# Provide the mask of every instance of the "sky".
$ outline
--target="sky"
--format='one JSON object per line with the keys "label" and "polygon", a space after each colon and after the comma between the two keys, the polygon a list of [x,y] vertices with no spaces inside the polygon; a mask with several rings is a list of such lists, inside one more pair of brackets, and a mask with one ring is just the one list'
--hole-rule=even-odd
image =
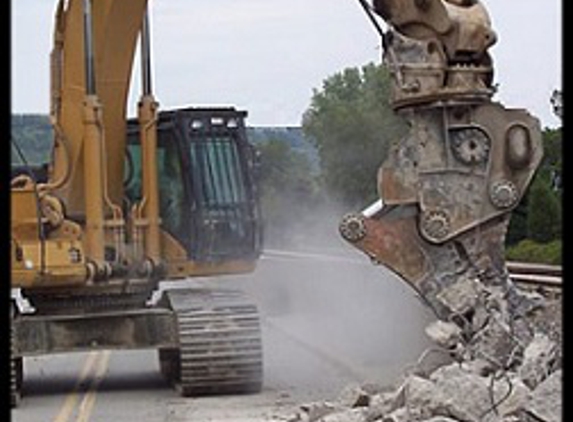
{"label": "sky", "polygon": [[[349,67],[360,67],[370,62],[381,63],[381,52],[379,38],[357,0],[291,0],[287,2],[274,0],[150,0],[154,94],[162,109],[189,106],[232,106],[249,111],[248,124],[254,126],[275,126],[300,125],[304,111],[309,107],[313,91],[320,88],[326,78]],[[550,102],[551,92],[562,87],[562,12],[560,0],[482,0],[489,12],[499,42],[489,50],[495,65],[494,81],[499,87],[493,99],[510,108],[524,108],[540,119],[542,127],[557,128],[562,122],[554,115]],[[57,0],[11,0],[11,106],[14,113],[49,113],[49,55],[51,48],[53,18]],[[136,61],[128,111],[133,116],[139,92],[139,72]]]}

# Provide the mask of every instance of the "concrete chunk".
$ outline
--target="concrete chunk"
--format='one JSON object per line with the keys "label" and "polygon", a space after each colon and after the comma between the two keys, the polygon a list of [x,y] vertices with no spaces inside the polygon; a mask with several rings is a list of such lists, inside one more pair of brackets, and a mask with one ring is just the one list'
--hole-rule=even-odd
{"label": "concrete chunk", "polygon": [[366,411],[366,422],[378,421],[379,419],[404,405],[404,398],[400,390],[395,391],[379,393],[372,396],[369,407]]}
{"label": "concrete chunk", "polygon": [[453,312],[457,314],[463,314],[476,307],[481,289],[479,281],[468,277],[464,277],[451,285],[443,289],[436,297],[439,301]]}
{"label": "concrete chunk", "polygon": [[499,422],[491,411],[492,403],[489,388],[489,378],[483,377],[467,371],[462,368],[458,365],[454,364],[437,370],[430,378],[434,381],[439,392],[433,398],[433,414],[437,414],[448,415],[466,422]]}
{"label": "concrete chunk", "polygon": [[549,339],[544,333],[536,332],[533,339],[525,349],[523,357],[523,362],[519,370],[519,375],[529,387],[534,388],[545,379],[557,357],[557,344]]}
{"label": "concrete chunk", "polygon": [[359,385],[348,385],[343,389],[339,395],[337,402],[342,406],[353,408],[356,407],[365,407],[369,405],[370,401],[370,395]]}
{"label": "concrete chunk", "polygon": [[439,320],[437,320],[426,327],[425,331],[430,339],[440,346],[449,349],[454,349],[460,340],[462,331],[456,324]]}
{"label": "concrete chunk", "polygon": [[341,407],[329,402],[311,402],[313,403],[304,404],[300,406],[300,410],[301,409],[308,422],[312,422],[316,421],[325,416],[331,413],[342,410],[342,407]]}
{"label": "concrete chunk", "polygon": [[412,422],[407,408],[399,408],[388,415],[382,419],[382,422]]}
{"label": "concrete chunk", "polygon": [[527,411],[543,422],[562,422],[562,370],[557,370],[541,383],[537,387],[531,395],[531,399],[526,408]]}
{"label": "concrete chunk", "polygon": [[339,412],[329,414],[319,420],[319,422],[365,422],[365,416],[363,410],[359,408],[349,409]]}

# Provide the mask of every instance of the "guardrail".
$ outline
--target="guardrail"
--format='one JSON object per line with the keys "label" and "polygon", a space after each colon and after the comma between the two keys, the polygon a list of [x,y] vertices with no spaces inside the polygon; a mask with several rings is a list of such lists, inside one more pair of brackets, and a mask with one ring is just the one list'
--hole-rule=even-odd
{"label": "guardrail", "polygon": [[[511,280],[518,284],[533,286],[542,286],[560,290],[562,286],[562,266],[508,261],[506,265]],[[284,259],[288,260],[307,259],[325,261],[342,261],[353,264],[361,265],[370,264],[366,259],[358,259],[359,255],[352,257],[331,254],[308,252],[265,249],[263,254],[263,258],[272,259]]]}
{"label": "guardrail", "polygon": [[562,288],[562,266],[516,262],[510,262],[512,261],[506,263],[510,279],[516,283],[521,284],[534,285],[555,288]]}

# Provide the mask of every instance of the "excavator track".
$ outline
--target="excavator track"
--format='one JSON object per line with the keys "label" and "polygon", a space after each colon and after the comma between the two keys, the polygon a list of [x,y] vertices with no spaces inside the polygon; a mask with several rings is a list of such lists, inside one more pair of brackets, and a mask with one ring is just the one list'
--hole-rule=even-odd
{"label": "excavator track", "polygon": [[[10,341],[11,345],[10,354],[10,403],[12,408],[17,407],[20,401],[21,395],[21,389],[23,378],[23,361],[22,357],[17,356],[16,343],[16,336],[14,324],[10,323]],[[15,304],[12,304],[11,317],[12,321],[16,315],[16,308]]]}
{"label": "excavator track", "polygon": [[[14,357],[12,356],[10,360],[10,381],[11,407],[17,407],[20,401],[21,394],[21,390],[23,371],[23,365],[21,357]],[[11,329],[11,352],[13,355],[14,351],[13,341],[14,336],[13,329]]]}
{"label": "excavator track", "polygon": [[262,386],[263,370],[262,345],[260,323],[257,307],[247,299],[243,292],[235,290],[192,289],[194,290],[174,290],[166,292],[169,303],[177,318],[179,341],[179,350],[159,350],[160,365],[165,376],[173,383],[183,396],[190,396],[214,394],[234,394],[259,392]]}

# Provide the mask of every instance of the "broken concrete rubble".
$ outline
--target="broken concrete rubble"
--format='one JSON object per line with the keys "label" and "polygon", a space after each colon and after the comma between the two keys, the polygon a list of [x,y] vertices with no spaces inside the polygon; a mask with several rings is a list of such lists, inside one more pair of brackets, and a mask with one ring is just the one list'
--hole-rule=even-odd
{"label": "broken concrete rubble", "polygon": [[357,408],[351,409],[346,409],[340,412],[327,415],[320,419],[320,422],[364,422],[364,413],[363,409]]}
{"label": "broken concrete rubble", "polygon": [[437,300],[456,314],[462,315],[475,308],[480,296],[481,286],[479,282],[475,279],[463,277],[462,278],[446,288],[445,288],[436,296]]}
{"label": "broken concrete rubble", "polygon": [[313,402],[313,403],[301,405],[302,412],[297,415],[301,418],[295,420],[307,421],[309,422],[318,420],[326,415],[344,410],[344,407],[336,405],[332,403],[328,402]]}
{"label": "broken concrete rubble", "polygon": [[554,372],[540,384],[536,388],[531,395],[531,399],[526,406],[526,411],[542,421],[547,422],[561,422],[562,418],[562,371],[560,370]]}
{"label": "broken concrete rubble", "polygon": [[370,396],[365,389],[358,385],[348,385],[343,389],[338,398],[337,403],[343,406],[352,408],[359,407],[368,407],[370,400]]}
{"label": "broken concrete rubble", "polygon": [[[301,406],[301,412],[291,422],[539,422],[561,422],[561,396],[562,388],[560,343],[554,340],[562,338],[555,335],[555,325],[547,323],[553,318],[561,318],[560,298],[549,298],[543,303],[539,303],[531,311],[522,316],[529,332],[528,336],[517,336],[512,329],[512,321],[507,307],[496,307],[492,310],[480,309],[487,317],[481,329],[469,337],[460,326],[450,321],[437,320],[427,327],[426,333],[436,344],[433,350],[442,350],[443,355],[452,356],[430,370],[420,370],[417,366],[403,374],[393,387],[378,391],[355,385],[349,386],[342,391],[336,402]],[[424,365],[421,358],[416,365]]]}
{"label": "broken concrete rubble", "polygon": [[461,339],[462,331],[456,324],[439,320],[427,326],[425,331],[429,338],[437,344],[437,345],[447,349],[454,349]]}
{"label": "broken concrete rubble", "polygon": [[[432,374],[430,378],[434,383],[436,392],[433,397],[433,407],[429,410],[432,415],[439,415],[450,416],[458,420],[472,422],[495,422],[500,421],[499,417],[517,410],[511,407],[505,409],[500,406],[511,397],[513,403],[527,398],[527,394],[521,389],[514,388],[514,384],[502,373],[499,377],[494,374],[486,377],[467,371],[457,364],[453,364],[439,369]],[[517,403],[518,407],[524,403]]]}
{"label": "broken concrete rubble", "polygon": [[537,332],[532,340],[524,351],[523,362],[519,369],[519,375],[530,388],[534,388],[547,377],[550,372],[552,367],[556,360],[558,347],[556,343],[550,340],[545,334]]}

